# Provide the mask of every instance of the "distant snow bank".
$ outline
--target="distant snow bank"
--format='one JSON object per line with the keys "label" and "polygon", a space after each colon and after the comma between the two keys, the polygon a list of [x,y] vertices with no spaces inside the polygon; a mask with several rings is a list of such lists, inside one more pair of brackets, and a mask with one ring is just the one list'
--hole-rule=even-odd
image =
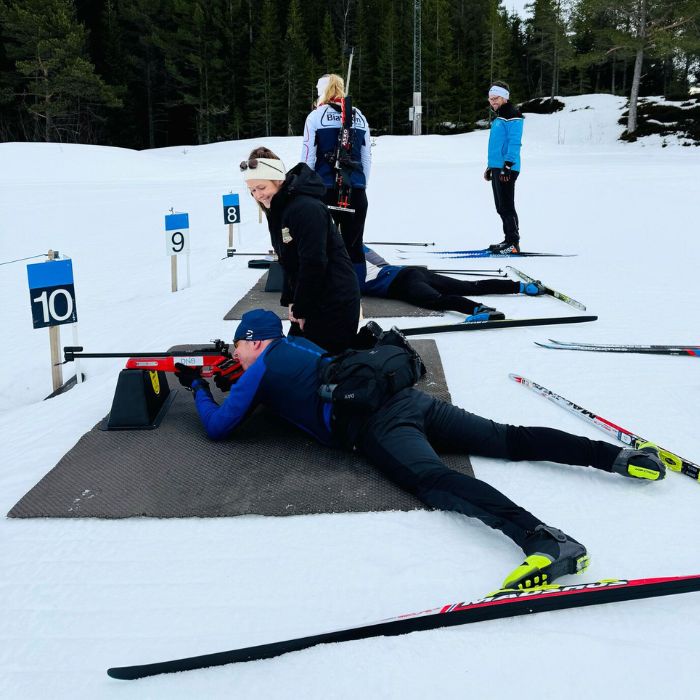
{"label": "distant snow bank", "polygon": [[641,147],[659,146],[663,147],[700,145],[700,132],[697,125],[700,121],[700,99],[694,97],[679,101],[667,99],[661,96],[640,97],[638,108],[638,135],[634,141],[619,140],[626,129],[628,98],[604,94],[589,94],[579,96],[567,97],[555,96],[555,100],[564,104],[563,109],[549,114],[526,113],[528,141],[533,140],[556,145],[597,145],[619,143]]}

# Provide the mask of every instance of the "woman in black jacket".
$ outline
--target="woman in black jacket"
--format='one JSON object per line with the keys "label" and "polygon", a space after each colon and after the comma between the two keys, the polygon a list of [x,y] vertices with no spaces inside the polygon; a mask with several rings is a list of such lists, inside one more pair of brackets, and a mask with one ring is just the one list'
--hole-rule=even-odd
{"label": "woman in black jacket", "polygon": [[284,273],[284,283],[280,304],[289,307],[290,335],[302,335],[329,352],[341,352],[352,345],[356,337],[360,310],[360,293],[356,275],[342,239],[328,210],[322,200],[326,189],[321,178],[304,163],[300,163],[287,173],[281,160],[267,148],[256,148],[240,166],[249,191],[266,213],[271,241]]}

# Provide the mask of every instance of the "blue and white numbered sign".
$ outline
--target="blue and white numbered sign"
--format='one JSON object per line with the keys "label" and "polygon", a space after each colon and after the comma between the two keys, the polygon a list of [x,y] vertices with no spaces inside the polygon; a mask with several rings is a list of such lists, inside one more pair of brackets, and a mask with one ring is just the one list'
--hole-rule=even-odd
{"label": "blue and white numbered sign", "polygon": [[224,224],[236,224],[240,223],[240,211],[239,194],[228,194],[223,196],[223,202]]}
{"label": "blue and white numbered sign", "polygon": [[76,323],[77,319],[73,273],[71,259],[65,259],[27,265],[27,269],[32,313],[33,325],[35,329],[51,326]]}
{"label": "blue and white numbered sign", "polygon": [[183,253],[188,254],[190,249],[189,242],[189,217],[187,213],[178,213],[165,216],[166,244],[166,255],[170,256],[182,254]]}

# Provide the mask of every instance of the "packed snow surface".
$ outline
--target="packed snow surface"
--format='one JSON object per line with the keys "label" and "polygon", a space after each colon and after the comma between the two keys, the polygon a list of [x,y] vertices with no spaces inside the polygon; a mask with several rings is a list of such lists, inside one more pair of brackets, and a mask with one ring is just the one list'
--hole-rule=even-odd
{"label": "packed snow surface", "polygon": [[[458,514],[419,511],[289,517],[99,521],[91,518],[0,521],[0,696],[4,698],[465,698],[631,698],[686,697],[698,683],[693,659],[700,639],[700,593],[531,616],[387,638],[324,646],[266,661],[125,682],[108,679],[106,667],[171,659],[311,634],[480,597],[498,586],[523,555],[505,536]],[[569,258],[441,261],[440,267],[493,268],[510,264],[585,303],[597,323],[436,336],[454,403],[505,423],[547,425],[601,439],[601,432],[508,379],[511,371],[525,376],[695,462],[700,462],[697,422],[700,386],[698,358],[580,353],[539,349],[533,341],[549,338],[602,343],[699,344],[700,285],[697,280],[698,150],[645,139],[631,145],[617,141],[623,98],[591,95],[567,99],[564,111],[526,117],[522,169],[516,192],[524,249],[578,254]],[[300,136],[143,151],[77,145],[10,143],[0,145],[0,263],[56,249],[73,258],[80,344],[90,351],[157,351],[175,344],[231,337],[236,323],[221,318],[261,275],[242,258],[224,259],[228,233],[222,218],[221,195],[239,191],[244,221],[235,241],[240,250],[267,252],[269,236],[243,186],[237,165],[255,145],[265,143],[291,167],[300,156]],[[593,560],[589,571],[565,581],[700,574],[700,484],[673,472],[661,483],[642,483],[581,467],[473,458],[476,473],[540,517],[586,543]],[[4,514],[109,410],[121,360],[83,361],[88,381],[51,401],[48,330],[33,330],[25,265],[40,259],[0,266],[0,288],[3,337],[0,373],[0,509]],[[481,247],[502,239],[489,185],[482,180],[488,132],[450,136],[382,137],[375,140],[365,241],[434,241],[440,249]],[[170,293],[170,259],[165,255],[163,216],[171,210],[189,212],[191,237],[190,286]],[[576,310],[553,298],[484,297],[512,318],[576,314]],[[376,248],[396,263],[399,245]],[[416,248],[414,263],[437,262]],[[74,344],[70,326],[64,326],[61,344]],[[417,325],[397,318],[383,324]],[[187,279],[181,259],[180,287]]]}

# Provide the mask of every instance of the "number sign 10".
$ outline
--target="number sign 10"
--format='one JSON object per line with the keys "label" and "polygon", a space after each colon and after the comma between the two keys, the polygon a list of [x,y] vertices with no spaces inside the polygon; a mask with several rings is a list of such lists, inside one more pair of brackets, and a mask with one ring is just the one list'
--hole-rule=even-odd
{"label": "number sign 10", "polygon": [[34,328],[40,328],[65,324],[76,323],[77,317],[72,266],[72,261],[68,259],[27,265],[33,324]]}

